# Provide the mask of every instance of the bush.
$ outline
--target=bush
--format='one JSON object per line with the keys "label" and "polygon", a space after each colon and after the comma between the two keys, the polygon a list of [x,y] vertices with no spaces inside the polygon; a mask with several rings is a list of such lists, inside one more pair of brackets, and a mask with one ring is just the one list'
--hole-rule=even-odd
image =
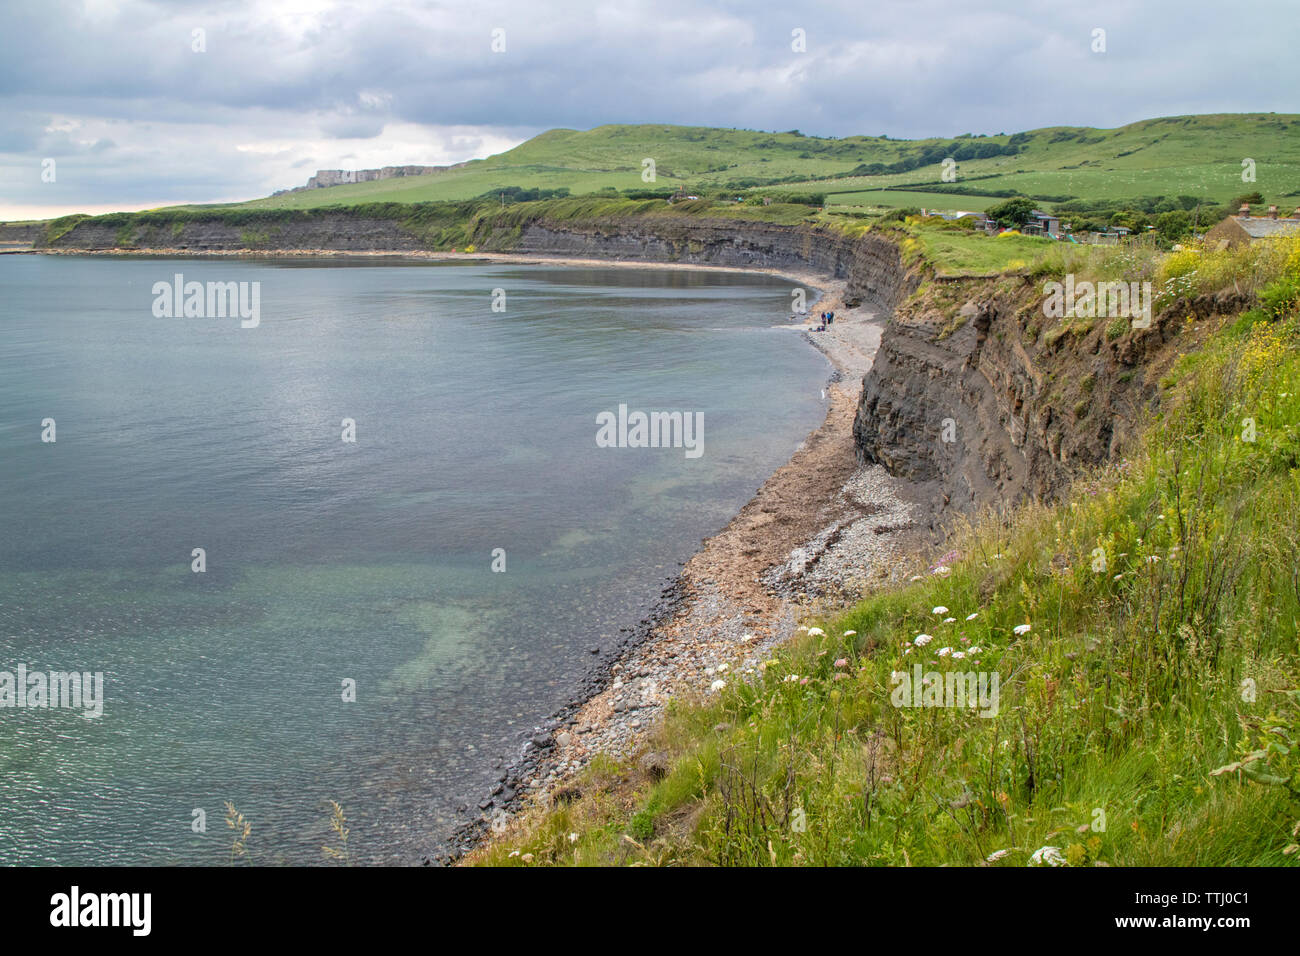
{"label": "bush", "polygon": [[1034,201],[1024,198],[1014,198],[988,209],[986,214],[1001,226],[1006,227],[1017,227],[1023,224],[1035,208]]}
{"label": "bush", "polygon": [[919,216],[921,211],[918,207],[901,207],[889,211],[882,215],[879,220],[881,222],[902,222],[913,216]]}

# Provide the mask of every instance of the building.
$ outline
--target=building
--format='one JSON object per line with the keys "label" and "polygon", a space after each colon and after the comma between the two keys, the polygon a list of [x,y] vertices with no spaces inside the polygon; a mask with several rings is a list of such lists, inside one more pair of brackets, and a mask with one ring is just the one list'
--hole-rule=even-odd
{"label": "building", "polygon": [[1026,235],[1045,235],[1058,240],[1061,236],[1060,222],[1059,217],[1039,210],[1033,210],[1025,224],[1021,228],[1021,232]]}
{"label": "building", "polygon": [[1300,208],[1296,209],[1291,217],[1279,217],[1277,206],[1270,206],[1266,217],[1250,216],[1250,206],[1243,205],[1238,215],[1229,217],[1205,233],[1205,241],[1212,245],[1234,246],[1259,240],[1300,234]]}
{"label": "building", "polygon": [[1074,241],[1082,243],[1097,245],[1117,245],[1128,238],[1130,231],[1127,227],[1110,226],[1104,231],[1100,232],[1094,231],[1081,234],[1077,233],[1073,234]]}
{"label": "building", "polygon": [[985,213],[976,211],[965,211],[959,210],[949,213],[943,214],[942,218],[949,221],[959,221],[971,223],[974,231],[997,232],[996,222],[988,217]]}

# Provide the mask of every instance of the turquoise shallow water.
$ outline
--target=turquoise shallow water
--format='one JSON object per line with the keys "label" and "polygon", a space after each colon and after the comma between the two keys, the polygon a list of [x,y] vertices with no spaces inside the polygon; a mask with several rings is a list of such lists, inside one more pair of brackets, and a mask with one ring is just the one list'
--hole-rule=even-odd
{"label": "turquoise shallow water", "polygon": [[[64,710],[0,709],[0,863],[225,863],[230,849],[221,804],[232,800],[254,824],[249,849],[255,863],[321,863],[331,798],[346,807],[356,862],[415,862],[459,821],[539,722],[566,700],[592,661],[591,646],[613,650],[621,628],[637,621],[703,537],[723,524],[822,418],[826,360],[782,324],[788,312],[789,283],[754,275],[603,268],[437,265],[389,260],[237,261],[0,256],[0,667],[104,672],[106,700],[99,719]],[[154,318],[152,287],[179,272],[188,280],[261,282],[261,324],[251,330],[228,318]],[[596,414],[619,407],[703,413],[704,455],[689,460],[680,449],[597,448]],[[340,441],[342,418],[357,421],[357,442]],[[206,549],[207,572],[190,571],[194,547]],[[44,418],[56,419],[57,442],[40,442]],[[492,289],[506,290],[506,311],[492,312]],[[506,573],[491,572],[495,548],[506,551]],[[343,702],[342,681],[356,681],[357,701]],[[207,832],[193,832],[194,810],[207,812]]]}

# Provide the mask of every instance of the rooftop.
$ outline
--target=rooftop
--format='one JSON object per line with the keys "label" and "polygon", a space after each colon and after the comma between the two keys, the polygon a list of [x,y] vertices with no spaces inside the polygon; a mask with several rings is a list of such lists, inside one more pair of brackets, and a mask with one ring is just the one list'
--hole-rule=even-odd
{"label": "rooftop", "polygon": [[1300,230],[1300,219],[1292,218],[1285,218],[1233,217],[1245,232],[1253,238],[1263,238],[1287,235]]}

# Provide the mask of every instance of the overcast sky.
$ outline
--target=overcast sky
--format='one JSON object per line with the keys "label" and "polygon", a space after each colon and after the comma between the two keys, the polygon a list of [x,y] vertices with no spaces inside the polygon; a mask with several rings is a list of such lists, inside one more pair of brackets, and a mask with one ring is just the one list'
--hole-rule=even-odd
{"label": "overcast sky", "polygon": [[[903,137],[1008,132],[1053,125],[1114,126],[1161,115],[1218,112],[1300,112],[1300,10],[1296,0],[867,0],[780,4],[757,0],[611,0],[600,3],[283,0],[213,2],[198,0],[5,0],[0,22],[0,220],[249,198],[303,183],[316,169],[452,163],[502,151],[547,128],[649,122],[801,131],[822,135],[881,134]],[[1105,52],[1092,51],[1097,28],[1105,30]],[[504,31],[504,52],[492,51],[494,29]],[[41,179],[47,159],[54,159],[54,183]],[[806,52],[794,50],[796,29],[806,35]]]}

